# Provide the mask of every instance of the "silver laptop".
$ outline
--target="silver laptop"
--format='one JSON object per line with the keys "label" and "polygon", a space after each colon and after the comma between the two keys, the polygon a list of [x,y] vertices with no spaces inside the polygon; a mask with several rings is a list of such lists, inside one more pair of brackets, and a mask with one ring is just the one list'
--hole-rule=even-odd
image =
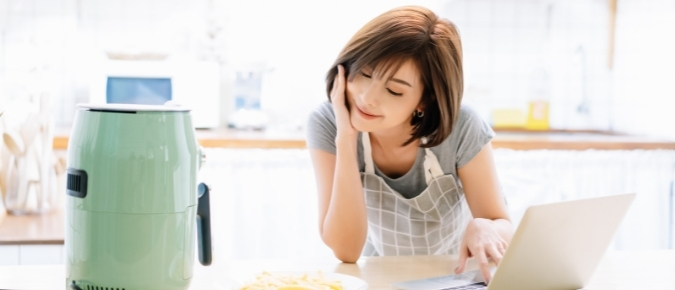
{"label": "silver laptop", "polygon": [[504,290],[553,289],[581,289],[588,283],[609,245],[621,221],[635,197],[633,193],[539,205],[528,207],[498,267],[492,269],[493,275],[490,285],[486,286],[479,270],[467,272],[459,275],[453,275],[403,282],[392,284],[392,288],[410,290],[469,289]]}

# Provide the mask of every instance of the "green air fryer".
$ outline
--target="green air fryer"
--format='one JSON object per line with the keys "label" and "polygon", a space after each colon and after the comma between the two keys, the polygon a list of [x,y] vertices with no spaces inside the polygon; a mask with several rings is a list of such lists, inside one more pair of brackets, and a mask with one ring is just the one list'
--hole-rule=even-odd
{"label": "green air fryer", "polygon": [[183,107],[167,105],[134,105],[108,104],[104,105],[78,105],[68,147],[67,166],[66,236],[65,241],[66,257],[66,288],[92,290],[187,289],[193,275],[195,244],[195,225],[198,230],[199,258],[201,265],[211,264],[211,242],[208,186],[197,183],[197,173],[202,164],[204,155],[196,140],[189,110]]}

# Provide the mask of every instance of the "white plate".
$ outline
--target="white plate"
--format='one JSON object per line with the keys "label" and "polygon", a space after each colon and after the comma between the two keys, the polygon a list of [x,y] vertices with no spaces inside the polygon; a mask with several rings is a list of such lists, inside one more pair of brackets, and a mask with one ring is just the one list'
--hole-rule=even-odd
{"label": "white plate", "polygon": [[[366,290],[368,286],[367,282],[359,278],[349,275],[337,273],[327,272],[322,272],[324,279],[329,280],[337,280],[341,281],[344,290]],[[296,277],[300,277],[305,274],[311,277],[314,277],[318,275],[319,271],[304,271],[282,272],[271,271],[268,273],[275,275],[288,275]],[[252,281],[256,278],[250,278],[252,279],[247,279],[247,281]],[[262,273],[256,273],[254,277],[260,274]],[[237,287],[244,286],[241,285]]]}

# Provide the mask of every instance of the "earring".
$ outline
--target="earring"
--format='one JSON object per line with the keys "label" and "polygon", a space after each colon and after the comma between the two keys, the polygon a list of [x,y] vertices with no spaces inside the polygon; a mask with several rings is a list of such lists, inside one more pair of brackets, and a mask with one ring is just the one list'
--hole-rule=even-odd
{"label": "earring", "polygon": [[418,118],[422,118],[424,115],[424,111],[420,111],[422,110],[418,111],[415,111],[414,113]]}

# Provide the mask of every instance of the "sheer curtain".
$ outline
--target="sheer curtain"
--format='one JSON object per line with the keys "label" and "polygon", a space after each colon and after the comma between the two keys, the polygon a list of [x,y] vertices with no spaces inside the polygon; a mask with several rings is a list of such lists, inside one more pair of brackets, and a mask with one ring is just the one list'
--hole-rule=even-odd
{"label": "sheer curtain", "polygon": [[266,258],[315,257],[319,256],[332,257],[332,253],[321,241],[318,228],[318,208],[315,182],[311,162],[308,151],[303,149],[207,149],[207,160],[200,173],[202,180],[208,183],[212,189],[212,202],[211,202],[214,255],[218,256],[245,259]]}
{"label": "sheer curtain", "polygon": [[[322,242],[318,232],[316,187],[309,152],[305,149],[207,149],[207,161],[199,176],[212,187],[212,202],[214,255],[218,258],[237,259],[304,257],[332,257],[332,253]],[[675,175],[675,151],[658,150],[610,151],[562,151],[542,150],[520,151],[505,149],[495,149],[495,160],[503,190],[506,195],[512,219],[517,225],[528,205],[623,193],[636,192],[637,197],[613,241],[612,250],[673,248],[673,207],[672,188]]]}
{"label": "sheer curtain", "polygon": [[508,199],[509,207],[514,222],[518,224],[528,205],[625,193],[637,193],[637,196],[616,235],[612,247],[617,250],[628,249],[657,249],[672,248],[673,184],[675,173],[675,151],[667,150],[639,150],[625,151],[621,150],[603,151],[594,150],[580,151],[536,150],[526,151],[499,149],[495,151],[495,160],[503,189]]}

